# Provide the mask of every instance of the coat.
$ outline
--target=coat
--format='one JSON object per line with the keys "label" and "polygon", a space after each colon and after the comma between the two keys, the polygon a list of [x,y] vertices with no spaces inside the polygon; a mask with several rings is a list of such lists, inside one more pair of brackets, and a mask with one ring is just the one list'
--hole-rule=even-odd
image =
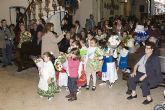
{"label": "coat", "polygon": [[59,49],[57,44],[60,40],[61,42],[61,39],[64,37],[55,37],[55,36],[52,32],[49,32],[45,33],[42,37],[41,53],[42,56],[44,52],[53,52],[54,56],[57,57],[59,56]]}
{"label": "coat", "polygon": [[6,48],[6,40],[5,40],[7,36],[9,40],[10,39],[12,41],[14,37],[11,32],[9,28],[6,28],[4,32],[4,30],[1,26],[0,29],[0,48]]}
{"label": "coat", "polygon": [[[159,58],[157,55],[153,54],[147,59],[147,60],[145,65],[147,77],[150,87],[151,88],[157,87],[162,81],[161,68]],[[139,59],[140,60],[143,56]]]}

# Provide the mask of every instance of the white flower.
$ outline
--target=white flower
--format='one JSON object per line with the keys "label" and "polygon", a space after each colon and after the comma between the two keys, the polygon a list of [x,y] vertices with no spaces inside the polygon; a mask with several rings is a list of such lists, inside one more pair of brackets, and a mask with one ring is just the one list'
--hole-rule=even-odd
{"label": "white flower", "polygon": [[121,40],[119,36],[117,35],[114,35],[110,36],[110,37],[108,41],[109,42],[109,46],[115,48],[120,44]]}

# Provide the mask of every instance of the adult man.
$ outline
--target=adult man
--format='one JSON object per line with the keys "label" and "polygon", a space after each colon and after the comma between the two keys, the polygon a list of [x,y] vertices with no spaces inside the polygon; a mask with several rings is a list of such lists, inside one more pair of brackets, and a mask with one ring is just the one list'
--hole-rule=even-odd
{"label": "adult man", "polygon": [[3,63],[2,67],[6,67],[8,65],[12,65],[11,61],[12,53],[12,40],[14,36],[13,37],[10,30],[7,26],[7,23],[5,19],[3,19],[1,20],[0,35],[0,48],[2,48],[2,63]]}
{"label": "adult man", "polygon": [[130,76],[128,80],[128,89],[132,91],[131,95],[126,99],[130,100],[134,98],[137,98],[136,89],[137,82],[141,81],[141,86],[142,92],[144,97],[146,97],[146,100],[144,100],[143,104],[148,104],[152,102],[154,100],[151,97],[150,92],[150,88],[152,88],[156,87],[160,84],[161,80],[161,71],[159,59],[154,53],[155,44],[152,42],[147,42],[145,48],[145,53],[136,64],[134,67],[133,73]]}
{"label": "adult man", "polygon": [[90,13],[89,24],[89,30],[92,30],[96,25],[94,20],[94,16],[91,14]]}

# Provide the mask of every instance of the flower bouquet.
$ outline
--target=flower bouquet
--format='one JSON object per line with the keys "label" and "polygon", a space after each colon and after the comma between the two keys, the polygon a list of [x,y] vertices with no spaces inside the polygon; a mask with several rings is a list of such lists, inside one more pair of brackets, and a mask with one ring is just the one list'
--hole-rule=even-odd
{"label": "flower bouquet", "polygon": [[108,46],[111,48],[117,48],[118,46],[121,42],[121,38],[117,35],[111,35],[109,39],[108,40]]}
{"label": "flower bouquet", "polygon": [[63,63],[67,62],[66,61],[66,56],[65,55],[61,55],[55,60],[54,64],[55,68],[58,72],[64,72],[65,70],[63,67]]}

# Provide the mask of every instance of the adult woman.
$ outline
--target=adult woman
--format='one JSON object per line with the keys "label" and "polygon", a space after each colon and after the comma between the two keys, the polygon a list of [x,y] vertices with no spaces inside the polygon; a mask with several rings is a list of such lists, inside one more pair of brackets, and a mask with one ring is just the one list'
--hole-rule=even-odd
{"label": "adult woman", "polygon": [[150,88],[152,88],[156,87],[160,84],[161,80],[161,74],[160,69],[161,71],[159,59],[154,53],[154,47],[155,47],[153,42],[148,42],[145,47],[145,53],[136,64],[134,67],[133,73],[130,76],[128,80],[128,89],[132,91],[131,95],[126,99],[130,100],[134,98],[137,98],[136,89],[137,82],[141,81],[141,86],[142,92],[144,97],[146,97],[146,100],[144,100],[143,104],[148,104],[152,102],[154,100],[151,97],[150,92]]}
{"label": "adult woman", "polygon": [[45,26],[45,32],[43,36],[42,37],[42,41],[41,52],[42,54],[41,55],[46,52],[52,52],[56,58],[57,57],[59,56],[59,49],[57,43],[63,39],[63,37],[61,36],[58,37],[56,36],[52,33],[54,24],[50,23],[47,23]]}
{"label": "adult woman", "polygon": [[76,30],[76,34],[81,33],[82,29],[80,25],[80,23],[77,19],[75,22]]}
{"label": "adult woman", "polygon": [[116,23],[113,28],[113,31],[119,35],[120,36],[123,32],[124,28],[123,27],[122,22],[119,18],[118,20],[117,18]]}
{"label": "adult woman", "polygon": [[24,67],[28,66],[26,64],[27,58],[28,60],[28,55],[31,55],[29,54],[30,50],[28,49],[30,49],[30,45],[28,44],[30,44],[32,39],[31,38],[31,33],[27,31],[26,32],[25,26],[22,22],[19,26],[21,31],[20,32],[20,39],[17,47],[16,56],[16,61],[18,68],[17,72],[19,72],[23,70],[23,66]]}

